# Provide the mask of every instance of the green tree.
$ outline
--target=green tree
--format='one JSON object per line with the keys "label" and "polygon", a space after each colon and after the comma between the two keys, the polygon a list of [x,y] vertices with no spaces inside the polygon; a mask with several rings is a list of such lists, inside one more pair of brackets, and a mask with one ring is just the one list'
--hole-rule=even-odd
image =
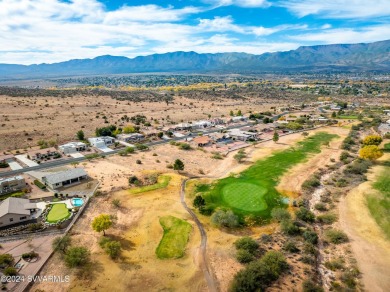
{"label": "green tree", "polygon": [[76,133],[77,139],[83,141],[81,140],[85,140],[85,135],[83,131],[84,130],[80,130]]}
{"label": "green tree", "polygon": [[0,264],[1,266],[6,265],[11,265],[13,263],[14,259],[12,255],[10,254],[0,254]]}
{"label": "green tree", "polygon": [[331,116],[332,118],[336,118],[337,116],[335,111],[333,111]]}
{"label": "green tree", "polygon": [[87,248],[83,247],[70,247],[65,255],[64,259],[67,266],[71,268],[83,266],[89,262],[90,258],[90,252]]}
{"label": "green tree", "polygon": [[234,244],[237,250],[241,250],[239,249],[245,250],[253,254],[254,253],[259,249],[259,245],[257,241],[250,237],[243,237],[237,240],[236,240]]}
{"label": "green tree", "polygon": [[369,145],[361,148],[359,152],[359,156],[364,159],[367,159],[372,161],[377,159],[383,156],[383,151],[380,150],[378,146],[374,145]]}
{"label": "green tree", "polygon": [[184,170],[184,164],[180,159],[176,159],[173,165],[173,169],[176,170],[180,171]]}
{"label": "green tree", "polygon": [[194,200],[193,203],[194,207],[199,209],[203,208],[206,204],[206,203],[203,197],[199,195],[197,195]]}
{"label": "green tree", "polygon": [[117,258],[120,254],[121,250],[121,245],[119,241],[115,241],[105,237],[104,237],[100,239],[99,244],[109,256],[113,259]]}
{"label": "green tree", "polygon": [[273,139],[273,140],[275,143],[279,141],[279,135],[276,130],[275,132],[274,130]]}
{"label": "green tree", "polygon": [[239,223],[238,218],[231,210],[226,211],[222,210],[216,210],[211,217],[211,222],[218,227],[224,227],[231,228],[238,227]]}
{"label": "green tree", "polygon": [[112,225],[113,223],[111,219],[111,216],[107,214],[102,214],[96,217],[95,217],[92,223],[92,228],[97,232],[102,232],[103,230],[103,235],[105,235],[105,230],[109,229]]}
{"label": "green tree", "polygon": [[237,111],[237,116],[242,116],[242,111],[240,110]]}
{"label": "green tree", "polygon": [[71,237],[68,235],[64,235],[66,236],[58,237],[57,237],[53,240],[52,245],[54,251],[59,251],[64,254],[66,254],[67,250],[67,249],[70,245],[71,241]]}
{"label": "green tree", "polygon": [[229,115],[232,116],[234,116],[234,114],[233,110],[230,110],[230,111]]}

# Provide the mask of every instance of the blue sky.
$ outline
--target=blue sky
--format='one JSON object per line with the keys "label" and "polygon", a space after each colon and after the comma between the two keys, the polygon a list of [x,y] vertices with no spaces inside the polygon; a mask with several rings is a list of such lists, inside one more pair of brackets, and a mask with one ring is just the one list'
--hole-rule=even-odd
{"label": "blue sky", "polygon": [[241,52],[256,54],[267,52],[292,50],[304,45],[369,42],[390,39],[390,0],[295,0],[177,0],[173,1],[153,0],[110,1],[106,0],[0,0],[0,63],[32,64],[37,63],[50,63],[82,58],[91,58],[105,54],[133,57],[140,55],[178,51],[195,51],[200,53]]}

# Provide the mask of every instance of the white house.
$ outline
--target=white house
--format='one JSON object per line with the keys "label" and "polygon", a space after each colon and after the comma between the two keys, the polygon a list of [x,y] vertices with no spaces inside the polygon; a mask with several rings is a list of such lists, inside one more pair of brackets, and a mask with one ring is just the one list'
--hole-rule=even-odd
{"label": "white house", "polygon": [[107,136],[103,136],[101,137],[96,137],[88,138],[88,140],[91,145],[91,146],[99,148],[100,147],[105,147],[113,144],[115,140],[113,137]]}
{"label": "white house", "polygon": [[235,116],[231,118],[231,121],[235,123],[237,122],[246,121],[247,121],[247,117],[241,116]]}
{"label": "white house", "polygon": [[86,144],[82,142],[71,142],[58,146],[59,150],[65,154],[70,154],[75,153],[81,151],[85,151],[87,148]]}
{"label": "white house", "polygon": [[15,177],[1,178],[0,179],[0,194],[6,194],[22,190],[26,188],[26,184],[25,179],[21,176],[13,176]]}
{"label": "white house", "polygon": [[117,139],[120,141],[127,142],[127,143],[132,142],[140,142],[144,140],[145,138],[145,136],[139,133],[133,133],[131,134],[121,134],[117,135]]}
{"label": "white house", "polygon": [[39,209],[35,203],[31,203],[29,199],[26,199],[10,197],[0,203],[0,227],[3,227],[34,219],[35,219],[34,213]]}
{"label": "white house", "polygon": [[212,127],[213,125],[210,121],[202,120],[201,121],[197,121],[192,124],[192,128],[195,129],[202,129]]}
{"label": "white house", "polygon": [[244,141],[253,140],[257,140],[258,138],[258,134],[256,133],[251,132],[243,131],[239,129],[232,129],[228,131],[229,138],[230,137],[236,140]]}
{"label": "white house", "polygon": [[62,187],[67,186],[81,182],[83,180],[87,179],[88,175],[83,168],[73,168],[67,170],[53,173],[42,177],[42,182],[49,187],[54,190],[59,188]]}

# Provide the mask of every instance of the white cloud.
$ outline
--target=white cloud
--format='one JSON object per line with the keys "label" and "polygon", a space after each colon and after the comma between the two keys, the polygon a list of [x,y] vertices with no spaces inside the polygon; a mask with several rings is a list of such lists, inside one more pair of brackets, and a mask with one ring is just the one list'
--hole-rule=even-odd
{"label": "white cloud", "polygon": [[265,8],[270,6],[271,4],[265,0],[204,0],[203,2],[211,4],[218,7],[219,6],[229,6],[233,5],[241,7],[263,7]]}
{"label": "white cloud", "polygon": [[390,4],[389,0],[377,0],[373,1],[361,0],[333,0],[329,1],[307,0],[281,0],[275,4],[286,8],[299,17],[303,17],[309,15],[317,15],[322,18],[348,19],[390,16]]}
{"label": "white cloud", "polygon": [[321,29],[328,29],[332,28],[332,25],[328,24],[325,24],[321,26]]}
{"label": "white cloud", "polygon": [[360,29],[344,28],[346,29],[330,29],[316,33],[301,34],[289,37],[292,39],[298,41],[313,42],[319,42],[327,44],[342,43],[354,43],[371,42],[380,41],[386,39],[390,39],[390,24],[388,25],[380,25],[367,27]]}

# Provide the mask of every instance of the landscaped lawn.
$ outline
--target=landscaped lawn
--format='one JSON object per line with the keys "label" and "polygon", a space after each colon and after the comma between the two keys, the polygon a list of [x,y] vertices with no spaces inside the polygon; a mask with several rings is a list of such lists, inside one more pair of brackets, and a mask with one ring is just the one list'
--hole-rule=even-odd
{"label": "landscaped lawn", "polygon": [[131,194],[136,194],[151,191],[167,187],[171,179],[171,177],[167,175],[161,175],[158,177],[158,181],[156,184],[134,188],[129,190]]}
{"label": "landscaped lawn", "polygon": [[373,184],[374,189],[376,189],[380,194],[371,194],[367,195],[367,204],[370,211],[373,217],[384,232],[390,241],[390,178],[389,174],[390,172],[390,166],[386,166],[386,168]]}
{"label": "landscaped lawn", "polygon": [[324,132],[319,132],[307,138],[293,147],[286,150],[277,152],[271,156],[256,162],[249,168],[237,175],[231,176],[217,181],[211,186],[209,190],[205,189],[202,195],[206,201],[206,205],[214,209],[218,207],[228,208],[241,217],[248,215],[253,215],[265,220],[269,220],[271,211],[275,207],[282,207],[286,206],[281,195],[275,189],[281,176],[290,168],[300,163],[305,162],[309,155],[321,152],[321,146],[338,136]]}
{"label": "landscaped lawn", "polygon": [[53,204],[53,205],[47,216],[46,221],[51,223],[55,223],[70,216],[70,213],[65,203],[60,203],[56,204]]}
{"label": "landscaped lawn", "polygon": [[386,151],[390,151],[390,143],[386,143],[385,145],[384,143],[384,150]]}
{"label": "landscaped lawn", "polygon": [[358,119],[358,116],[354,115],[341,115],[336,118],[343,119],[350,119],[348,120]]}
{"label": "landscaped lawn", "polygon": [[8,194],[2,195],[0,196],[0,200],[4,200],[10,197],[22,197],[26,194],[22,191],[18,191]]}
{"label": "landscaped lawn", "polygon": [[190,233],[192,229],[192,225],[185,221],[175,217],[171,216],[165,216],[160,218],[160,223],[164,231],[163,236],[156,250],[157,257],[161,259],[178,258],[183,257],[187,243],[188,242]]}

